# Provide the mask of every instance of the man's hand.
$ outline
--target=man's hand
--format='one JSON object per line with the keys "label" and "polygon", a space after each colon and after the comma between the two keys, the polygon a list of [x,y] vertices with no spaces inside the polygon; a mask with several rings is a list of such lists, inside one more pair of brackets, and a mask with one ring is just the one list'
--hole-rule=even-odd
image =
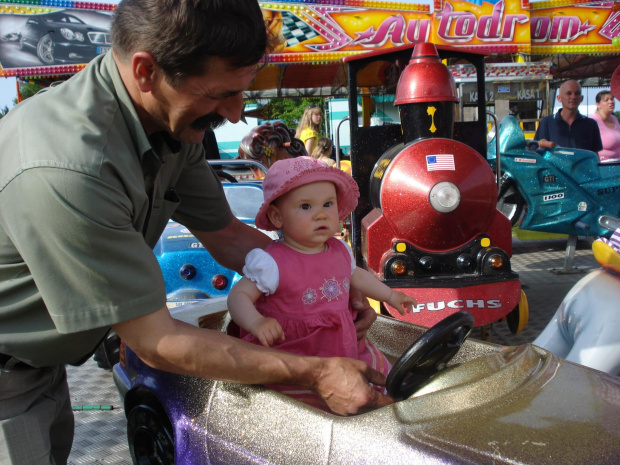
{"label": "man's hand", "polygon": [[349,415],[361,413],[388,405],[394,402],[392,398],[382,394],[371,386],[370,383],[381,386],[385,385],[385,376],[373,369],[363,362],[357,360],[345,358],[326,358],[321,371],[316,381],[314,389],[322,398],[333,412],[340,415]]}
{"label": "man's hand", "polygon": [[367,332],[377,318],[377,314],[373,308],[370,305],[367,298],[362,295],[359,291],[352,289],[350,291],[350,298],[349,303],[352,308],[358,312],[357,317],[354,323],[356,330],[358,341],[364,338]]}
{"label": "man's hand", "polygon": [[546,140],[547,139],[541,139],[538,143],[541,148],[551,149],[555,148],[556,144],[554,142]]}
{"label": "man's hand", "polygon": [[250,331],[261,343],[264,347],[270,347],[275,341],[284,341],[284,333],[282,327],[276,319],[272,318],[260,318],[254,323],[253,323]]}

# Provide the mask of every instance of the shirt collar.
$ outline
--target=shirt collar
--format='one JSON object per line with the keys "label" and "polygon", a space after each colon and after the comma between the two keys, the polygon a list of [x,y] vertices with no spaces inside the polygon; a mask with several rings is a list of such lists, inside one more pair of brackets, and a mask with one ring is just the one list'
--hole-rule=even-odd
{"label": "shirt collar", "polygon": [[118,102],[126,124],[141,160],[147,152],[153,151],[158,158],[163,162],[163,156],[168,153],[177,153],[181,150],[182,146],[181,142],[172,139],[168,133],[161,131],[153,134],[149,137],[144,130],[132,101],[121,78],[115,61],[111,52],[107,52],[102,60],[101,67],[102,73],[107,74],[116,94]]}
{"label": "shirt collar", "polygon": [[[563,119],[561,115],[562,107],[555,115],[555,119],[558,120],[562,120],[563,122]],[[577,112],[576,120],[577,119],[581,119],[586,117],[579,112]]]}

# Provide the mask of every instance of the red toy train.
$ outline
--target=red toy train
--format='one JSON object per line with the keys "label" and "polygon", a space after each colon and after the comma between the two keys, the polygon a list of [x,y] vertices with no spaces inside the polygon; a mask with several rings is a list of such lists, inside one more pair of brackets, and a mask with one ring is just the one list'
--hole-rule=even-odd
{"label": "red toy train", "polygon": [[[442,60],[468,61],[477,68],[479,95],[484,95],[484,55],[437,47],[430,43],[418,43],[411,54],[411,46],[344,59],[348,66],[352,174],[360,186],[362,197],[352,217],[352,244],[358,265],[373,271],[386,284],[413,296],[419,301],[414,312],[403,317],[393,308],[386,308],[394,317],[429,327],[450,314],[464,309],[474,314],[476,326],[483,326],[506,317],[512,333],[520,332],[527,320],[527,305],[517,274],[511,270],[511,223],[496,207],[497,193],[495,177],[486,159],[486,102],[478,103],[477,114],[471,121],[455,121],[456,106],[459,99],[452,74]],[[383,77],[386,93],[395,75],[399,76],[394,92],[401,119],[401,125],[367,126],[358,124],[358,88],[365,88],[364,81]]]}

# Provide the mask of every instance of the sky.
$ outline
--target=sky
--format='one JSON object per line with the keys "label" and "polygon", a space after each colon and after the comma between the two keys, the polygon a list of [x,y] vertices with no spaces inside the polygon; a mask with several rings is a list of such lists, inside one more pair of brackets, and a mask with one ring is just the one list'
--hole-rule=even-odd
{"label": "sky", "polygon": [[4,108],[5,106],[9,108],[13,107],[13,100],[17,97],[16,86],[16,78],[6,78],[0,77],[0,108]]}

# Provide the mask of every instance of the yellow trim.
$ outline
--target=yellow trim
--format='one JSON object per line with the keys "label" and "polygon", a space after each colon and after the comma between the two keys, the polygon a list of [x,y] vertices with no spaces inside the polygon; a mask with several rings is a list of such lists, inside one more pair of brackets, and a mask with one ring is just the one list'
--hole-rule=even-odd
{"label": "yellow trim", "polygon": [[378,301],[368,298],[369,303],[371,307],[375,310],[376,313],[380,314],[381,312],[381,303]]}
{"label": "yellow trim", "polygon": [[340,169],[346,172],[350,175],[352,174],[351,169],[351,162],[348,160],[340,160]]}
{"label": "yellow trim", "polygon": [[521,289],[521,293],[518,306],[519,310],[519,322],[518,326],[516,334],[520,334],[525,327],[529,319],[529,306],[527,298],[525,292]]}
{"label": "yellow trim", "polygon": [[616,252],[614,248],[603,242],[599,240],[595,240],[592,245],[594,256],[597,261],[602,267],[610,270],[616,273],[620,274],[620,253]]}

